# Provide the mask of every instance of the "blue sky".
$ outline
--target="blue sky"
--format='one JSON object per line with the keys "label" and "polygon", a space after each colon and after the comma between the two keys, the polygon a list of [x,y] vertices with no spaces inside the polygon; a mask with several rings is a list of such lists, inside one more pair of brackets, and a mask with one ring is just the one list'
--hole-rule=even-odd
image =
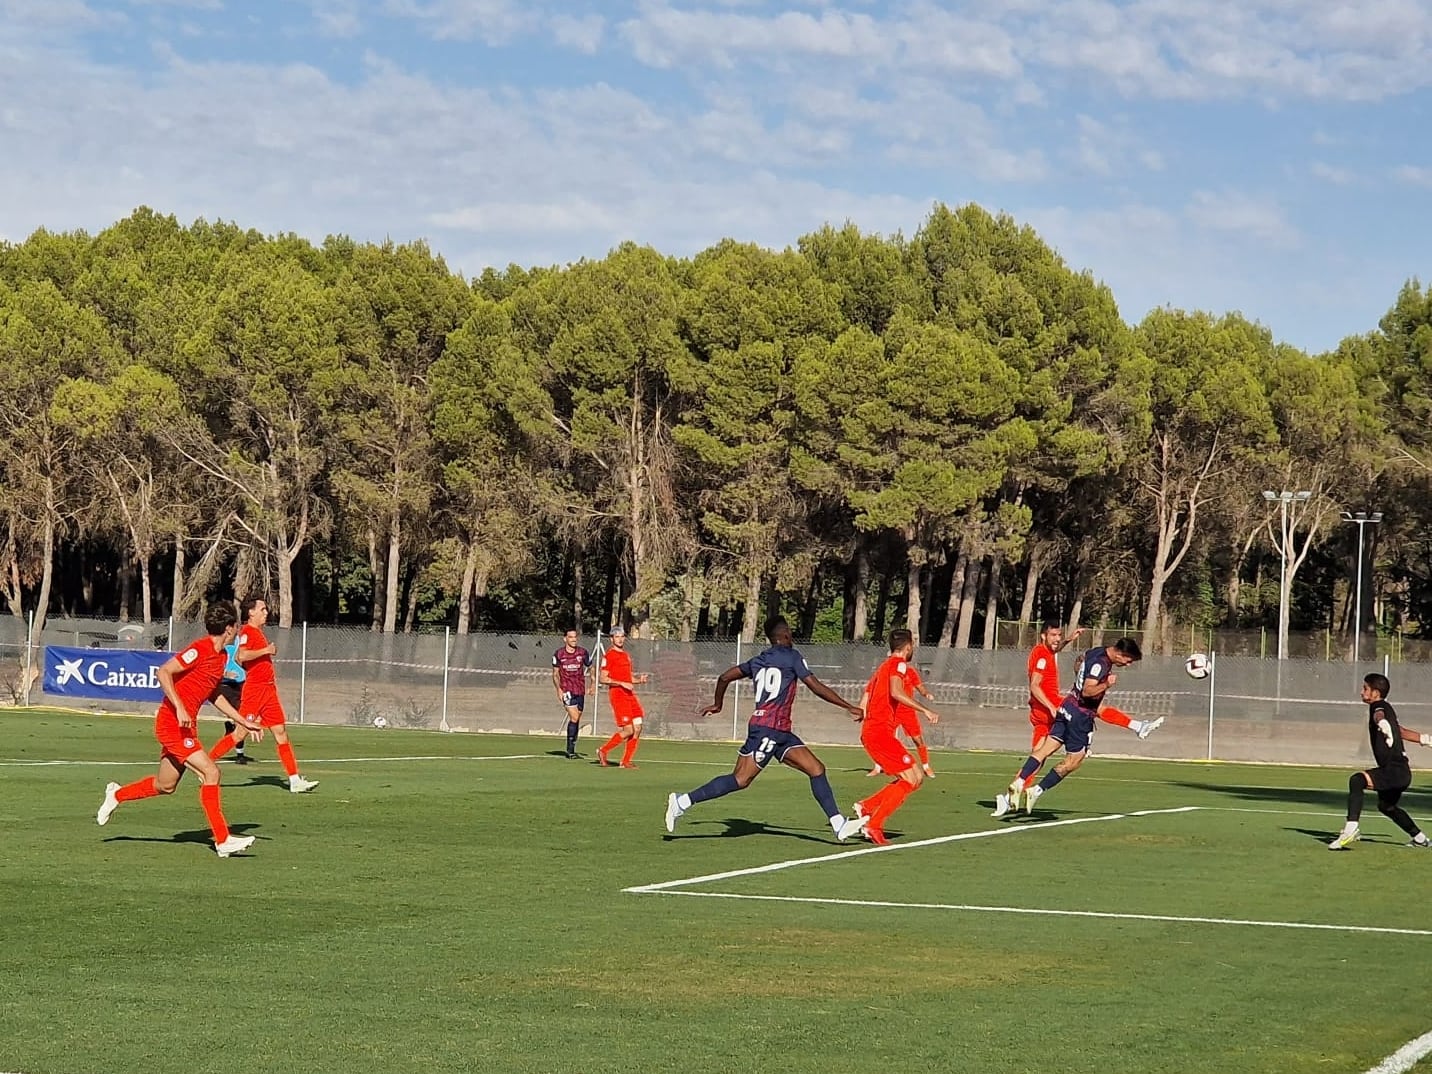
{"label": "blue sky", "polygon": [[1315,351],[1374,328],[1408,276],[1432,277],[1432,0],[605,0],[0,0],[0,238],[18,242],[36,228],[99,230],[143,203],[188,220],[219,217],[271,232],[426,240],[469,275],[490,264],[549,264],[599,256],[625,238],[688,255],[727,235],[781,248],[825,222],[854,221],[866,231],[914,233],[934,202],[976,202],[1032,225],[1073,264],[1108,283],[1131,323],[1157,305],[1245,312],[1281,339]]}

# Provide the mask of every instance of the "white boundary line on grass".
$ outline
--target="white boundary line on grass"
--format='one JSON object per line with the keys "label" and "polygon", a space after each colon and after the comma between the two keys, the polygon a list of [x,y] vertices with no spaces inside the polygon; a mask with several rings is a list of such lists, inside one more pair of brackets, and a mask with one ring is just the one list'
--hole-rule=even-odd
{"label": "white boundary line on grass", "polygon": [[[377,762],[499,761],[536,759],[544,755],[534,754],[514,755],[450,756],[439,755],[425,756],[385,756],[322,758],[304,757],[305,763],[312,765]],[[0,767],[47,767],[64,766],[87,767],[154,767],[154,760],[136,761],[33,760],[2,759]]]}
{"label": "white boundary line on grass", "polygon": [[1061,820],[961,833],[910,842],[895,843],[773,863],[761,866],[625,888],[626,893],[645,894],[710,882],[869,855],[970,840],[1014,835],[1021,832],[1040,831],[1071,825],[1106,822],[1138,816],[1187,813],[1198,810],[1198,806],[1185,806],[1170,809],[1150,810]]}
{"label": "white boundary line on grass", "polygon": [[[1135,817],[1184,814],[1199,811],[1225,811],[1223,807],[1186,806],[1167,809],[1147,810],[1011,826],[794,859],[754,867],[625,888],[623,893],[673,895],[737,900],[885,908],[933,909],[972,912],[1242,926],[1391,935],[1432,936],[1432,930],[1388,927],[1244,919],[1038,908],[767,895],[679,890],[696,885],[880,853],[1090,823],[1099,823]],[[1417,1058],[1432,1054],[1432,1032],[1412,1043],[1427,1045]],[[1409,1067],[1390,1067],[1385,1071],[1380,1068],[1374,1074],[1401,1074]],[[1229,806],[1226,811],[1242,811]]]}
{"label": "white boundary line on grass", "polygon": [[[1188,916],[976,905],[785,896],[676,890],[660,890],[641,893],[738,900],[880,908],[925,909],[1036,916],[1053,916],[1197,924],[1211,924],[1323,931],[1420,936],[1432,936],[1432,930],[1385,927]],[[1432,1051],[1432,1034],[1427,1034],[1428,1047],[1424,1054]],[[1376,1074],[1385,1074],[1381,1067]]]}
{"label": "white boundary line on grass", "polygon": [[1404,1074],[1411,1069],[1422,1059],[1432,1053],[1432,1032],[1428,1032],[1404,1045],[1377,1065],[1369,1070],[1365,1074]]}

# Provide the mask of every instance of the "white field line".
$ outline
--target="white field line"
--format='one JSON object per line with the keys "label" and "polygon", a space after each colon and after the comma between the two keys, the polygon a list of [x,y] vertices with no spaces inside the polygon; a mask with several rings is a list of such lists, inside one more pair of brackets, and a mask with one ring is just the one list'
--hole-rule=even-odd
{"label": "white field line", "polygon": [[1369,1070],[1365,1074],[1404,1074],[1411,1069],[1422,1059],[1432,1053],[1432,1032],[1428,1032],[1404,1045],[1377,1065]]}
{"label": "white field line", "polygon": [[[485,761],[503,761],[536,759],[544,755],[524,754],[518,755],[464,756],[389,756],[318,758],[304,757],[305,763],[312,765],[381,762]],[[87,767],[142,767],[153,768],[154,760],[137,761],[35,760],[2,759],[0,767],[47,767],[64,766]]]}
{"label": "white field line", "polygon": [[961,833],[910,842],[895,843],[773,863],[766,865],[626,888],[624,892],[644,894],[739,877],[778,871],[801,866],[824,863],[879,853],[884,853],[976,839],[1010,836],[1023,832],[1042,831],[1070,825],[1105,822],[1140,816],[1187,813],[1200,809],[1195,805],[1170,809],[1152,810],[1059,820]]}
{"label": "white field line", "polygon": [[[1420,936],[1432,936],[1432,930],[1264,920],[1052,909],[965,904],[924,903],[876,900],[784,896],[701,891],[626,889],[642,893],[723,899],[880,908],[906,908],[1038,916],[1051,916],[1198,924],[1208,924],[1306,930]],[[1432,1034],[1427,1034],[1428,1050],[1432,1052]]]}

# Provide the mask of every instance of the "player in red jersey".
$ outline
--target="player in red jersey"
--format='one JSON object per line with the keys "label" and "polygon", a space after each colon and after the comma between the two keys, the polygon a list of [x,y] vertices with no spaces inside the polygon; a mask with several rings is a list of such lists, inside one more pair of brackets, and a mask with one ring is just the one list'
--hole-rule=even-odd
{"label": "player in red jersey", "polygon": [[[917,710],[903,704],[897,706],[898,727],[916,748],[922,770],[927,778],[935,778],[935,773],[931,765],[928,747],[924,739]],[[912,663],[909,667],[907,678],[912,696],[916,693],[933,702],[933,695],[925,686],[917,668]],[[867,774],[868,778],[881,775],[883,770],[879,764],[875,764]]]}
{"label": "player in red jersey", "polygon": [[644,711],[635,693],[635,686],[649,682],[648,674],[634,675],[630,655],[624,648],[626,637],[624,628],[619,624],[610,633],[612,648],[603,655],[599,671],[599,682],[609,687],[609,695],[617,730],[597,751],[599,765],[608,766],[607,754],[622,742],[626,743],[620,766],[628,769],[636,767],[633,760],[638,748],[644,717]]}
{"label": "player in red jersey", "polygon": [[585,700],[588,672],[592,664],[592,654],[579,644],[580,636],[576,629],[565,630],[563,645],[555,651],[552,660],[552,682],[567,716],[565,757],[569,759],[577,759],[576,746]]}
{"label": "player in red jersey", "polygon": [[895,735],[900,719],[898,707],[906,706],[921,713],[934,724],[938,722],[939,714],[915,699],[911,691],[912,659],[915,647],[912,631],[898,628],[889,635],[890,655],[878,668],[867,685],[861,735],[862,745],[881,770],[897,777],[879,792],[855,804],[855,816],[868,818],[864,831],[867,838],[882,845],[888,842],[883,830],[884,823],[922,783],[925,774]]}
{"label": "player in red jersey", "polygon": [[[276,653],[276,646],[268,642],[262,630],[268,619],[268,606],[262,598],[251,596],[242,602],[240,609],[244,622],[238,633],[237,661],[245,670],[239,708],[247,717],[272,731],[277,753],[289,778],[289,791],[302,794],[317,786],[319,782],[306,779],[300,774],[286,728],[286,717],[277,692],[272,658]],[[219,740],[211,752],[212,759],[219,760],[244,736],[240,730]]]}
{"label": "player in red jersey", "polygon": [[251,846],[255,837],[231,835],[220,805],[220,770],[199,741],[196,724],[197,713],[206,701],[214,703],[225,715],[262,737],[262,726],[244,717],[216,692],[228,657],[224,648],[235,636],[236,618],[233,606],[227,602],[209,605],[204,618],[207,635],[171,657],[156,670],[164,696],[155,719],[155,735],[162,748],[157,774],[124,786],[112,781],[106,786],[104,801],[97,814],[97,823],[104,826],[121,803],[170,794],[175,790],[187,767],[201,777],[200,797],[219,857],[228,857]]}
{"label": "player in red jersey", "polygon": [[1064,639],[1062,627],[1056,623],[1046,623],[1039,635],[1039,640],[1030,653],[1027,663],[1029,686],[1029,717],[1032,729],[1031,752],[1037,750],[1052,725],[1064,695],[1059,686],[1059,676],[1056,657],[1065,648],[1076,641],[1084,632],[1083,628],[1076,629],[1070,638]]}

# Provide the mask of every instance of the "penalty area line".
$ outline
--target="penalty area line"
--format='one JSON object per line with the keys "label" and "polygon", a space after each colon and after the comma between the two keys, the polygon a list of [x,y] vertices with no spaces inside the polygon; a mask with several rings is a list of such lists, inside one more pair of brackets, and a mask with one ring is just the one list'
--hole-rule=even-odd
{"label": "penalty area line", "polygon": [[1428,1032],[1404,1045],[1376,1066],[1368,1070],[1365,1074],[1404,1074],[1415,1066],[1424,1058],[1432,1053],[1432,1032]]}
{"label": "penalty area line", "polygon": [[[1387,927],[1246,919],[1018,907],[813,897],[783,896],[666,889],[639,891],[643,893],[705,898],[877,908],[925,909],[1015,915],[1068,917],[1142,921],[1182,924],[1202,924],[1411,936],[1432,936],[1432,930]],[[1399,1056],[1418,1045],[1424,1046],[1417,1059],[1432,1051],[1432,1032],[1400,1050]],[[1380,1066],[1368,1074],[1389,1074],[1408,1070],[1409,1066]]]}
{"label": "penalty area line", "polygon": [[891,852],[977,839],[1010,836],[1024,832],[1033,832],[1074,825],[1106,822],[1136,817],[1187,813],[1201,809],[1195,805],[1168,809],[1148,810],[1008,826],[880,846],[873,846],[804,858],[794,859],[748,868],[625,888],[624,893],[644,894],[669,891],[676,888],[784,870],[801,866],[826,863],[873,854]]}

